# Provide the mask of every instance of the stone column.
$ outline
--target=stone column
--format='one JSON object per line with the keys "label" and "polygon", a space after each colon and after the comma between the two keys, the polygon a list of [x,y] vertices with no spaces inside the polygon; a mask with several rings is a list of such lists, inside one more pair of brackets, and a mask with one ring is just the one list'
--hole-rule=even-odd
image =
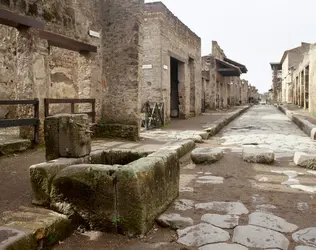
{"label": "stone column", "polygon": [[102,81],[106,87],[103,97],[102,116],[103,135],[110,137],[117,137],[135,140],[139,139],[140,121],[140,97],[142,54],[142,26],[143,10],[144,0],[102,0],[101,10],[102,20],[102,37],[101,41],[102,53]]}

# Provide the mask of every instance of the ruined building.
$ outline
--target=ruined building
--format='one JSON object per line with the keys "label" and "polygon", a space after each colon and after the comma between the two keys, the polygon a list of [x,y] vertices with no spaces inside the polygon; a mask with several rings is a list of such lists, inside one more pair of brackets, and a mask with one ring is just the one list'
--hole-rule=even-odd
{"label": "ruined building", "polygon": [[[139,114],[140,104],[139,91],[141,79],[141,58],[143,10],[144,1],[134,0],[92,0],[86,1],[64,0],[47,0],[43,1],[29,0],[8,0],[0,2],[0,79],[1,99],[21,100],[39,98],[40,102],[40,118],[43,119],[44,113],[43,98],[96,98],[96,111],[98,119],[102,121],[103,125],[102,134],[133,139],[138,139],[140,123]],[[6,109],[2,108],[2,116],[8,118],[32,116],[32,109],[25,106],[10,106]],[[52,112],[68,112],[70,108],[59,105],[52,108]],[[84,106],[77,106],[78,111],[87,108]]]}
{"label": "ruined building", "polygon": [[248,101],[244,94],[242,92],[242,82],[240,78],[241,74],[248,72],[247,68],[243,65],[226,57],[225,53],[220,47],[216,41],[213,41],[212,46],[212,54],[202,57],[202,73],[203,91],[205,94],[205,107],[209,109],[222,108],[226,108],[230,106],[238,105],[247,103]]}
{"label": "ruined building", "polygon": [[171,117],[186,118],[200,114],[202,102],[201,97],[202,93],[201,80],[201,39],[168,10],[166,6],[161,2],[145,3],[144,22],[144,36],[143,79],[141,89],[141,101],[142,105],[147,102],[164,103],[165,111],[164,118],[168,121]]}
{"label": "ruined building", "polygon": [[273,80],[272,91],[273,89],[273,97],[275,102],[293,103],[295,96],[294,92],[295,84],[295,80],[293,76],[294,71],[297,70],[298,65],[302,62],[305,53],[309,52],[310,43],[301,43],[301,46],[291,49],[285,51],[280,61],[281,62],[272,63],[270,64],[273,72],[272,74]]}

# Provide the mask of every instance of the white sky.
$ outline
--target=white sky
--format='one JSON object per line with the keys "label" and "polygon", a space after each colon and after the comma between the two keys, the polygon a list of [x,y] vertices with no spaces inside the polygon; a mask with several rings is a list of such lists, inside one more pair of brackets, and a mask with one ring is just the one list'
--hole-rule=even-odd
{"label": "white sky", "polygon": [[[285,50],[299,46],[302,41],[312,43],[316,43],[316,0],[161,0],[175,15],[202,39],[202,55],[211,53],[211,44],[212,40],[216,40],[225,52],[226,56],[247,66],[249,73],[241,77],[248,79],[252,85],[256,86],[261,93],[265,92],[271,87],[272,81],[272,75],[269,63],[280,61],[282,55]],[[145,2],[155,2],[151,0]]]}

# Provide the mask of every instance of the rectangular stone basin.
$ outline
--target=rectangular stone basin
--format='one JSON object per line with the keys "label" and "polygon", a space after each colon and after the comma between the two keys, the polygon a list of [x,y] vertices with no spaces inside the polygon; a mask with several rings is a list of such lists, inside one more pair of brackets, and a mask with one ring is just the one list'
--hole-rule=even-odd
{"label": "rectangular stone basin", "polygon": [[65,214],[76,223],[85,224],[89,229],[110,232],[115,232],[131,236],[145,234],[152,228],[156,217],[163,213],[178,195],[179,191],[179,159],[193,149],[195,145],[193,141],[178,141],[155,152],[142,152],[122,150],[102,150],[94,151],[88,156],[76,159],[62,158],[29,167],[33,193],[33,204],[49,207],[58,212]]}

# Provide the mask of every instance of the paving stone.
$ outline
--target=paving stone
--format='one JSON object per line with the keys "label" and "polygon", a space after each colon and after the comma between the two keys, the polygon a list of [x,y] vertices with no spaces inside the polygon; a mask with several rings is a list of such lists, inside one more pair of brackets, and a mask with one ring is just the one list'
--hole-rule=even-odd
{"label": "paving stone", "polygon": [[203,246],[197,249],[200,250],[247,250],[249,249],[245,247],[238,244],[218,243],[220,244],[212,244]]}
{"label": "paving stone", "polygon": [[180,229],[188,227],[193,225],[193,220],[189,217],[183,217],[179,214],[163,214],[156,220],[158,224],[159,224],[165,227],[169,227],[173,229]]}
{"label": "paving stone", "polygon": [[225,229],[229,229],[234,228],[237,226],[238,226],[239,220],[239,216],[235,215],[227,215],[209,214],[204,214],[201,219],[201,221],[206,223],[211,224],[217,227]]}
{"label": "paving stone", "polygon": [[0,227],[0,249],[30,249],[35,246],[34,242],[30,242],[28,238],[26,233],[22,231],[11,228],[5,227]]}
{"label": "paving stone", "polygon": [[316,154],[309,154],[301,152],[295,152],[294,158],[293,160],[296,165],[302,167],[310,169],[316,170]]}
{"label": "paving stone", "polygon": [[282,218],[279,217],[274,215],[260,212],[255,212],[249,215],[249,224],[252,225],[258,226],[284,233],[289,233],[294,231],[299,227],[295,225],[290,223],[289,223]]}
{"label": "paving stone", "polygon": [[244,148],[243,153],[243,160],[249,163],[256,163],[265,164],[269,164],[273,162],[275,157],[274,154],[274,153],[271,149],[259,148]]}
{"label": "paving stone", "polygon": [[299,246],[295,247],[295,250],[316,250],[316,248],[307,246]]}
{"label": "paving stone", "polygon": [[197,225],[186,228],[181,230],[177,230],[178,237],[179,237],[177,242],[184,245],[189,246],[195,246],[197,247],[213,243],[224,242],[230,239],[230,237],[229,233],[221,229],[205,223],[202,223]]}
{"label": "paving stone", "polygon": [[213,163],[218,161],[222,158],[224,154],[222,149],[214,148],[216,149],[206,148],[198,148],[194,150],[193,150],[191,154],[192,161],[196,164],[208,164]]}
{"label": "paving stone", "polygon": [[251,248],[258,248],[262,249],[273,248],[287,250],[290,243],[288,239],[282,234],[278,232],[268,229],[250,225],[245,226],[239,226],[234,229],[234,233],[232,241],[235,243],[238,243]]}
{"label": "paving stone", "polygon": [[191,187],[182,187],[181,189],[180,187],[180,192],[194,192],[194,189]]}
{"label": "paving stone", "polygon": [[298,243],[301,244],[308,245],[306,246],[316,247],[316,227],[310,227],[312,228],[308,228],[295,232],[292,236],[293,240]]}
{"label": "paving stone", "polygon": [[179,199],[181,200],[176,200],[174,204],[174,207],[176,210],[183,211],[189,210],[193,208],[194,206],[194,201],[186,199]]}
{"label": "paving stone", "polygon": [[238,215],[247,214],[249,213],[249,211],[242,203],[238,202],[212,202],[208,203],[203,203],[197,204],[195,205],[195,209],[211,210],[214,211],[220,212],[224,212],[228,214]]}
{"label": "paving stone", "polygon": [[223,177],[213,176],[202,176],[204,177],[199,177],[197,181],[197,183],[208,184],[223,184],[224,180],[224,178]]}

